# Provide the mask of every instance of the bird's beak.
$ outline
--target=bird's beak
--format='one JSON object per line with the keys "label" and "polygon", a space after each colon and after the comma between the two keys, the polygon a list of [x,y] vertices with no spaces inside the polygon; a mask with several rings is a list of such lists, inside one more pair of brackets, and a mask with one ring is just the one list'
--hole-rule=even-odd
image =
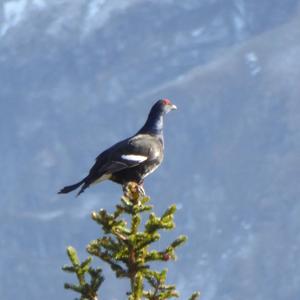
{"label": "bird's beak", "polygon": [[171,110],[177,110],[177,106],[173,104],[171,106]]}

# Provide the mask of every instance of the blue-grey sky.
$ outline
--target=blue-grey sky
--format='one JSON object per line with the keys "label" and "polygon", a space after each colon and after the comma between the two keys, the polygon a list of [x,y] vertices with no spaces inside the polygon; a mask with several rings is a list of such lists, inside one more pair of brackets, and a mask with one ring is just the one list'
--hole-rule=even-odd
{"label": "blue-grey sky", "polygon": [[[0,299],[72,299],[76,296],[63,289],[63,283],[72,279],[61,272],[60,267],[67,262],[65,248],[71,244],[77,248],[81,257],[85,257],[85,245],[99,234],[98,228],[90,219],[89,212],[103,208],[111,211],[121,196],[121,187],[110,182],[92,187],[77,199],[73,195],[59,196],[55,193],[63,186],[74,182],[85,175],[97,155],[108,146],[136,132],[142,125],[153,102],[162,97],[170,98],[178,107],[178,111],[168,115],[165,124],[166,155],[162,166],[147,178],[145,187],[159,213],[174,202],[179,208],[176,217],[176,233],[164,233],[167,241],[182,233],[189,235],[189,242],[178,252],[179,260],[168,264],[170,283],[176,283],[183,299],[187,299],[193,290],[200,290],[204,300],[266,299],[279,300],[298,300],[300,292],[300,205],[299,201],[300,191],[300,1],[192,0],[185,1],[165,0],[90,0],[51,0],[3,0],[0,4],[0,106],[1,168]],[[123,299],[129,283],[116,281],[109,270],[105,269],[106,280],[103,286],[103,299]]]}

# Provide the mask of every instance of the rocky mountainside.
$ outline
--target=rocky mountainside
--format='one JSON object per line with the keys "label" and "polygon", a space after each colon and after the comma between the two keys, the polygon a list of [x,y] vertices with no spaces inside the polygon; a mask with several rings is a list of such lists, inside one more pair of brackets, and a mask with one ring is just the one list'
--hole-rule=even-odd
{"label": "rocky mountainside", "polygon": [[[178,106],[179,110],[168,117],[165,127],[166,155],[164,163],[146,182],[146,188],[159,212],[172,203],[177,203],[177,233],[187,233],[190,242],[179,252],[179,261],[170,265],[170,282],[176,283],[184,299],[195,289],[200,289],[204,300],[254,299],[297,300],[300,293],[299,231],[300,123],[300,16],[299,1],[218,0],[186,1],[117,1],[113,0],[71,1],[16,0],[2,2],[0,9],[0,103],[1,169],[3,173],[0,180],[1,196],[0,299],[71,299],[71,295],[62,289],[66,278],[59,268],[66,262],[65,247],[71,243],[84,254],[85,245],[98,234],[89,217],[90,211],[102,208],[111,209],[120,198],[121,188],[109,182],[91,188],[80,197],[55,195],[59,189],[83,176],[99,153],[109,145],[135,132],[143,123],[149,108],[156,99],[167,96]],[[121,300],[128,283],[121,281],[119,290],[115,289],[116,280],[108,274],[103,289],[103,298]]]}

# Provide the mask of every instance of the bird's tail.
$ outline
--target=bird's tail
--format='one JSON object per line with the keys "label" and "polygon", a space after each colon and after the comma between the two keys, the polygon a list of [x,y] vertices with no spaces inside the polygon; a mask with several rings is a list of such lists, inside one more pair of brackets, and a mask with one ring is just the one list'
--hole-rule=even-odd
{"label": "bird's tail", "polygon": [[85,177],[83,180],[79,181],[79,182],[72,185],[66,186],[59,191],[58,194],[63,194],[68,193],[78,188],[79,187],[84,183],[85,183],[86,179]]}

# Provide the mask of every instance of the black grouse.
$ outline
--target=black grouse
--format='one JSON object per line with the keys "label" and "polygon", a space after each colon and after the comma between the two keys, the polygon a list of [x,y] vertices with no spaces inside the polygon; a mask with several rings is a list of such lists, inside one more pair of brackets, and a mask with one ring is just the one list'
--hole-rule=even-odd
{"label": "black grouse", "polygon": [[107,179],[125,186],[129,182],[134,182],[142,186],[144,178],[155,170],[161,163],[163,159],[164,148],[163,129],[163,123],[164,115],[172,110],[176,109],[176,106],[172,104],[170,100],[166,99],[161,99],[156,102],[151,109],[145,124],[135,135],[115,144],[103,152],[96,158],[96,162],[90,170],[87,176],[77,183],[63,188],[58,194],[68,193],[82,186],[77,195],[80,195],[88,187],[92,184],[103,181]]}

